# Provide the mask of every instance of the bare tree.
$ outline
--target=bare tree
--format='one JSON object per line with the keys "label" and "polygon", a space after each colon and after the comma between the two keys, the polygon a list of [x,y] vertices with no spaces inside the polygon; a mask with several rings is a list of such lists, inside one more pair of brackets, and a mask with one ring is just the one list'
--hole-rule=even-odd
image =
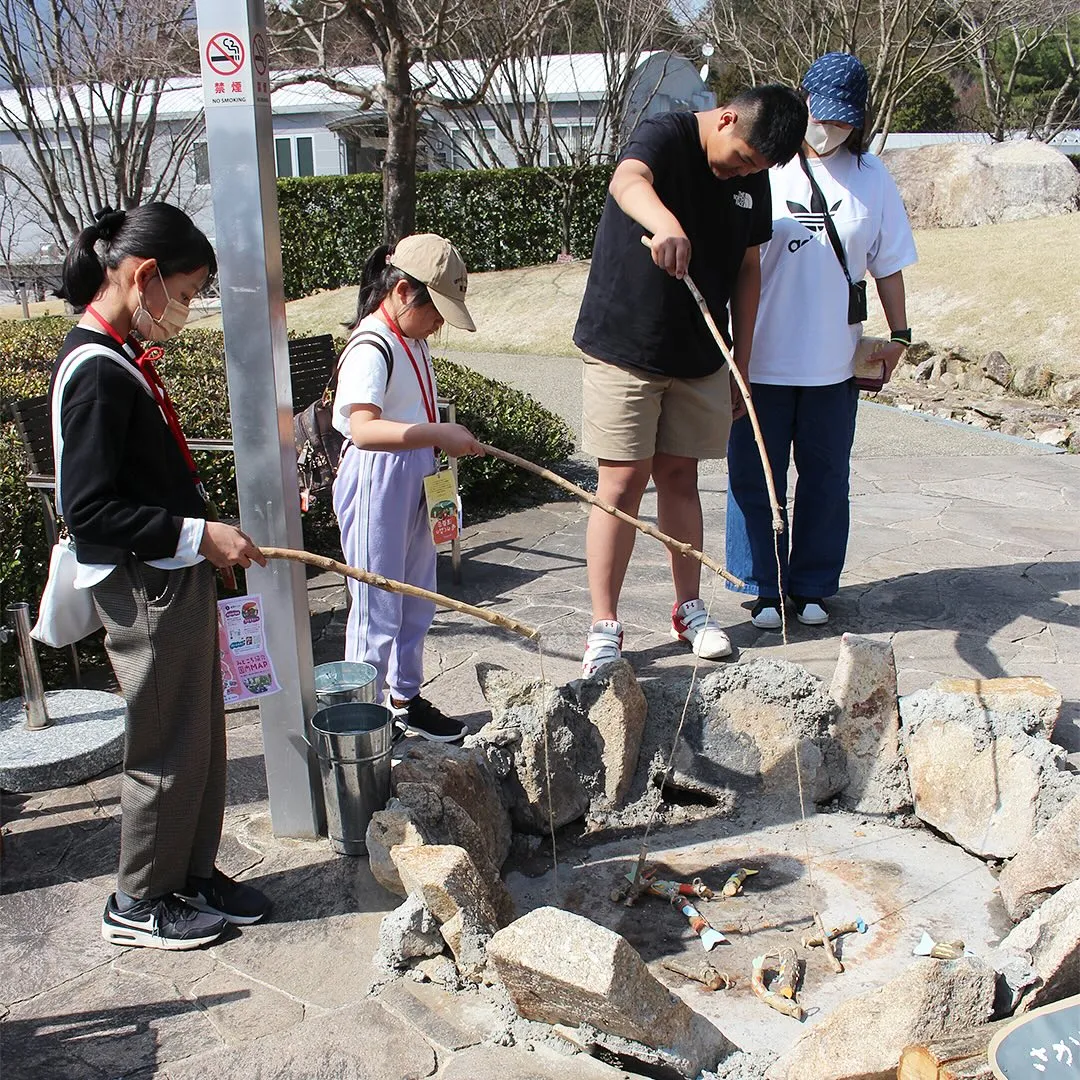
{"label": "bare tree", "polygon": [[983,125],[995,141],[1002,141],[1011,130],[1022,130],[1030,137],[1048,141],[1080,120],[1080,5],[1076,0],[1016,0],[1005,10],[974,0],[962,9],[960,24],[977,68]]}
{"label": "bare tree", "polygon": [[[507,56],[499,65],[484,99],[453,112],[453,125],[437,124],[443,135],[456,138],[473,167],[506,164],[490,135],[495,132],[517,166],[581,166],[614,160],[623,142],[655,97],[667,71],[666,59],[646,65],[647,51],[673,43],[674,25],[666,0],[589,0],[559,9],[516,53]],[[446,70],[458,100],[474,98],[478,67],[465,63]],[[472,55],[490,55],[492,46],[484,36],[490,24],[474,25],[472,38],[458,47]],[[598,82],[602,87],[601,97],[589,99]],[[588,15],[586,29],[578,36],[583,15]]]}
{"label": "bare tree", "polygon": [[[309,70],[287,73],[277,84],[318,82],[355,98],[360,109],[382,106],[387,121],[387,144],[383,167],[385,237],[391,242],[412,231],[415,223],[416,180],[419,115],[426,108],[452,109],[467,108],[483,99],[504,58],[520,50],[563,0],[375,0],[308,0],[303,9],[293,0],[282,0],[273,17],[276,48],[293,55],[306,48],[311,61]],[[373,86],[360,86],[327,54],[320,55],[318,41],[325,41],[325,30],[336,20],[342,20],[358,30],[372,46],[383,77]],[[491,26],[486,35],[492,51],[474,58],[477,74],[471,92],[462,99],[439,76],[439,64],[465,58],[460,46],[477,35],[476,25],[486,22]]]}
{"label": "bare tree", "polygon": [[6,184],[25,195],[48,233],[63,247],[96,211],[106,204],[126,208],[173,193],[187,152],[202,125],[201,110],[181,122],[161,118],[168,76],[197,70],[197,53],[190,4],[179,0],[0,0],[0,82],[11,86],[0,94],[0,122],[15,138],[18,153],[8,152],[0,168]]}
{"label": "bare tree", "polygon": [[[858,56],[869,71],[871,112],[865,133],[868,141],[889,132],[894,111],[929,77],[948,72],[972,56],[974,47],[990,31],[975,27],[966,37],[958,32],[959,13],[966,0],[951,4],[937,0],[793,0],[714,0],[695,23],[698,33],[718,46],[718,59],[734,67],[747,84],[778,79],[795,85],[815,58],[829,51],[846,51]],[[996,15],[1012,6],[1016,0],[980,0],[987,12]]]}

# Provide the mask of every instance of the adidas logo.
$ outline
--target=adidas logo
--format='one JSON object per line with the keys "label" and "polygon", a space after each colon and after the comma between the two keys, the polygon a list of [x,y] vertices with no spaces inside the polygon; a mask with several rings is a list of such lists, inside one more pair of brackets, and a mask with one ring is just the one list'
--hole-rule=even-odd
{"label": "adidas logo", "polygon": [[[812,232],[819,232],[825,228],[825,218],[823,213],[814,212],[797,202],[786,200],[786,204],[794,219]],[[830,214],[835,214],[843,202],[841,198],[829,210]]]}

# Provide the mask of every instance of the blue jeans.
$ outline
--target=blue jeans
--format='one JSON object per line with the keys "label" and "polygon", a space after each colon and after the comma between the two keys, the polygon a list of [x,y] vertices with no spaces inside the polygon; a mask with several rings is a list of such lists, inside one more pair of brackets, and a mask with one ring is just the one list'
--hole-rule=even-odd
{"label": "blue jeans", "polygon": [[[783,589],[778,584],[771,511],[759,454],[749,419],[744,416],[733,424],[728,445],[729,481],[726,522],[726,558],[728,571],[746,582],[745,592],[762,596],[827,597],[837,592],[845,559],[849,528],[849,466],[859,394],[852,379],[835,385],[806,387],[753,384],[751,389],[786,526],[778,541]],[[792,448],[798,477],[792,519],[789,526],[786,508],[787,471]]]}

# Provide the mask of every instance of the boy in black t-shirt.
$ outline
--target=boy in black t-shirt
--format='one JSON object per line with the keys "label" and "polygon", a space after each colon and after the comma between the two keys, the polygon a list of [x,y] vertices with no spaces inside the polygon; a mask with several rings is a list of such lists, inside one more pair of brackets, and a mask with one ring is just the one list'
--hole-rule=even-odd
{"label": "boy in black t-shirt", "polygon": [[[696,461],[724,456],[731,419],[745,408],[722,370],[723,358],[682,279],[689,271],[726,337],[728,304],[732,310],[734,361],[746,376],[760,290],[759,245],[771,238],[771,197],[766,169],[795,155],[806,131],[807,107],[799,94],[774,84],[745,91],[724,107],[700,113],[670,113],[647,119],[634,132],[615,171],[595,241],[592,264],[574,338],[584,357],[583,448],[598,458],[598,497],[633,516],[651,476],[657,488],[659,529],[700,549],[703,534]],[[589,519],[586,548],[593,621],[582,666],[585,677],[621,655],[622,629],[617,617],[618,599],[635,540],[634,528],[594,508]],[[671,634],[688,642],[696,655],[715,660],[731,653],[730,640],[709,616],[700,597],[700,563],[672,554],[672,574],[675,591]],[[640,243],[643,235],[652,236],[652,254]]]}

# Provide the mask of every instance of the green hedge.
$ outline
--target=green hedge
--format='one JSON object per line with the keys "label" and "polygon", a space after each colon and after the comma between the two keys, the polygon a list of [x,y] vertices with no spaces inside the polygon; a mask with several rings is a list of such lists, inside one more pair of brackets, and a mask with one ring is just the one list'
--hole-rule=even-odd
{"label": "green hedge", "polygon": [[[574,257],[589,257],[613,166],[594,166],[585,168],[450,170],[420,173],[417,180],[417,230],[444,234],[458,246],[470,271],[500,270],[553,262],[567,244]],[[382,241],[382,185],[378,173],[279,180],[278,193],[285,291],[289,300],[321,290],[358,284],[365,257]]]}
{"label": "green hedge", "polygon": [[[437,358],[435,362],[440,393],[457,401],[458,419],[481,439],[536,462],[565,462],[574,449],[568,425],[528,396],[459,365]],[[49,554],[40,502],[25,485],[26,466],[14,425],[5,409],[0,424],[0,491],[3,509],[0,525],[0,604],[26,600],[35,609],[44,581]],[[191,438],[228,438],[230,431],[221,331],[189,330],[169,346],[163,373]],[[65,318],[42,318],[26,322],[0,321],[0,402],[47,393],[52,362],[71,323]],[[467,521],[478,521],[503,511],[551,498],[557,489],[533,475],[493,458],[468,458],[461,461],[460,486]],[[233,459],[231,454],[198,454],[198,466],[209,491],[225,517],[238,515]],[[327,493],[304,518],[304,540],[308,551],[340,556],[338,529]],[[55,685],[69,678],[64,653],[44,648],[40,652],[47,682]],[[1,698],[18,694],[14,649],[3,649]],[[91,638],[79,648],[88,663],[102,662],[100,643]]]}

